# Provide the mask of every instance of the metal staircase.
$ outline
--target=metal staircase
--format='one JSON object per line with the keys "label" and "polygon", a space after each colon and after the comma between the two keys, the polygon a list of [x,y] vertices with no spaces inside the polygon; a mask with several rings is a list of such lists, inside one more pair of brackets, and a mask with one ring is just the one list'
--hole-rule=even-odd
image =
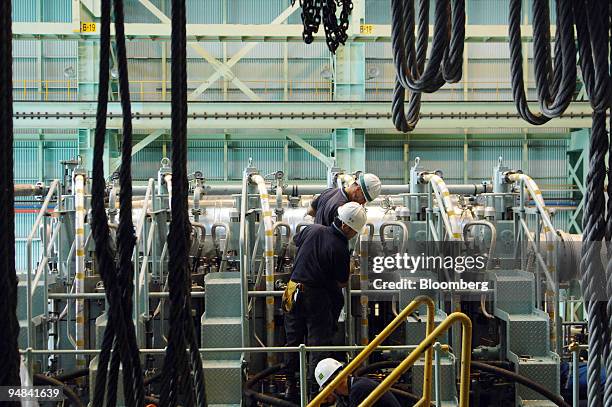
{"label": "metal staircase", "polygon": [[[203,348],[236,348],[242,346],[241,339],[240,279],[237,273],[233,272],[208,273],[205,278],[205,311],[202,317],[201,339]],[[242,399],[242,384],[243,360],[241,352],[204,352],[203,357],[207,402],[209,406],[240,406]]]}
{"label": "metal staircase", "polygon": [[[516,373],[536,381],[558,395],[560,391],[559,372],[559,358],[557,354],[550,351],[550,339],[549,318],[546,313],[535,308],[535,282],[533,273],[518,271],[498,271],[495,278],[496,290],[494,315],[505,322],[506,339],[502,344],[502,350],[505,354],[507,359],[515,364]],[[517,406],[541,407],[553,405],[541,395],[521,385],[516,387],[517,397]]]}

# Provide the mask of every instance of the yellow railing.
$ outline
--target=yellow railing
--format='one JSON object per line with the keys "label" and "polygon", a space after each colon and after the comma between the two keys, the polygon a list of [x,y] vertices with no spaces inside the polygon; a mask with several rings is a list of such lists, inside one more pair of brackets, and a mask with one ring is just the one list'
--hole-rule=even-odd
{"label": "yellow railing", "polygon": [[[434,331],[434,320],[435,306],[433,301],[430,297],[424,296],[420,296],[416,298],[398,314],[396,318],[375,337],[370,344],[357,355],[308,405],[308,407],[320,406],[326,399],[340,384],[343,380],[360,366],[376,348],[410,316],[420,305],[425,304],[427,309],[426,334],[428,339]],[[425,360],[423,386],[423,398],[414,406],[429,406],[431,399],[431,386],[432,368],[433,350],[430,345],[425,351]],[[471,328],[470,330],[470,339],[471,337]]]}
{"label": "yellow railing", "polygon": [[[464,314],[460,312],[454,312],[442,321],[438,327],[426,336],[426,337],[392,372],[358,407],[368,407],[373,405],[400,377],[406,370],[412,366],[423,352],[431,352],[432,346],[439,336],[448,330],[453,323],[458,321],[462,324],[463,330],[462,335],[461,360],[459,407],[467,407],[469,403],[470,370],[471,358],[472,324],[470,319]],[[424,394],[428,394],[429,389],[424,389]]]}

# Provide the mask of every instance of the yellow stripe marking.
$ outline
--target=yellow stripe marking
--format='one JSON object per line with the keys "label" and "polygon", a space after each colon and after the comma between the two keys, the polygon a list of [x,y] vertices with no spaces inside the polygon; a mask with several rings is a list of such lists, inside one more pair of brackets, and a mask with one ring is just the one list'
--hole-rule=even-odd
{"label": "yellow stripe marking", "polygon": [[74,232],[78,235],[82,235],[80,236],[84,235],[84,228],[76,228],[76,232]]}
{"label": "yellow stripe marking", "polygon": [[78,249],[76,250],[77,256],[84,256],[85,254],[85,250],[83,249]]}
{"label": "yellow stripe marking", "polygon": [[273,250],[269,250],[271,251],[265,251],[265,256],[268,257],[273,257],[274,253]]}
{"label": "yellow stripe marking", "polygon": [[84,210],[85,210],[83,206],[76,206],[76,209],[74,209],[78,212],[84,212]]}
{"label": "yellow stripe marking", "polygon": [[265,236],[269,236],[269,237],[273,236],[273,231],[271,230],[266,230],[265,232]]}
{"label": "yellow stripe marking", "polygon": [[85,277],[84,273],[78,272],[80,273],[76,273],[75,278],[79,280],[83,280]]}
{"label": "yellow stripe marking", "polygon": [[270,305],[274,304],[274,298],[272,297],[266,297],[266,302],[269,306]]}
{"label": "yellow stripe marking", "polygon": [[271,217],[272,215],[272,211],[268,211],[270,210],[266,211],[263,211],[263,216],[266,217]]}
{"label": "yellow stripe marking", "polygon": [[269,194],[260,194],[260,198],[263,199],[269,199]]}

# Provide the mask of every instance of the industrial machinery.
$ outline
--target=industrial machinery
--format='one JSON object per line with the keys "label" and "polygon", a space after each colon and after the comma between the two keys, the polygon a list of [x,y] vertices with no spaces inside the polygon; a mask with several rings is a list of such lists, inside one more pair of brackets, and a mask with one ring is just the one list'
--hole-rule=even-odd
{"label": "industrial machinery", "polygon": [[[435,301],[434,324],[439,324],[452,312],[461,311],[472,319],[472,359],[512,371],[537,385],[529,387],[492,372],[472,367],[471,406],[488,406],[495,400],[502,405],[553,406],[539,387],[558,397],[561,383],[560,363],[578,351],[582,340],[580,303],[575,300],[577,259],[581,250],[571,244],[580,237],[555,230],[537,184],[521,170],[504,167],[502,157],[492,165],[491,177],[478,184],[446,185],[443,174],[417,159],[411,169],[409,185],[384,185],[380,198],[367,205],[368,223],[352,244],[351,279],[345,291],[345,307],[340,319],[336,351],[354,356],[414,300],[424,295]],[[305,213],[313,197],[327,188],[351,184],[356,176],[334,167],[329,168],[327,185],[289,184],[281,171],[263,175],[251,160],[246,167],[241,185],[208,185],[202,172],[191,173],[189,206],[191,227],[189,268],[191,276],[192,314],[199,334],[208,404],[237,405],[244,403],[282,404],[283,378],[277,367],[284,351],[299,351],[302,358],[302,401],[308,400],[306,354],[314,349],[285,349],[280,295],[290,276],[295,249],[291,238],[313,220]],[[90,398],[97,367],[97,357],[107,320],[104,287],[97,270],[91,235],[89,179],[79,159],[63,163],[70,176],[37,188],[20,188],[21,193],[42,193],[42,205],[28,239],[28,273],[20,274],[19,291],[20,348],[24,350],[30,374],[40,373],[64,380],[84,402]],[[159,393],[159,379],[168,323],[168,229],[172,188],[172,172],[169,160],[164,158],[145,186],[134,186],[133,215],[135,230],[133,313],[137,339],[142,355],[146,387],[152,397]],[[373,354],[363,373],[378,377],[425,338],[427,308],[421,304]],[[461,331],[455,326],[434,345],[436,363],[432,399],[440,405],[457,405]],[[420,398],[426,359],[420,358],[397,386],[409,396]],[[116,229],[119,208],[117,180],[113,175],[107,182],[107,210],[111,232]],[[455,259],[476,256],[482,264],[429,265],[425,260],[447,255]],[[403,263],[403,259],[422,258],[422,263]],[[31,243],[40,236],[40,251]]]}

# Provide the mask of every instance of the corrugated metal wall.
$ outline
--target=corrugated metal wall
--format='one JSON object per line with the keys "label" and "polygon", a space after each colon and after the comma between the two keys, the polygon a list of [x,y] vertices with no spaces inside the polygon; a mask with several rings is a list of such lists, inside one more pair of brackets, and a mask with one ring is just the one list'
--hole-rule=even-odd
{"label": "corrugated metal wall", "polygon": [[[331,66],[330,55],[323,43],[307,45],[299,43],[283,44],[267,43],[258,45],[232,68],[234,74],[264,100],[304,100],[321,101],[332,100],[332,83],[321,76],[321,71]],[[67,78],[64,72],[72,66],[78,74],[77,64],[78,44],[73,41],[45,41],[15,41],[15,98],[19,100],[76,100],[76,77]],[[470,65],[461,82],[445,86],[437,93],[424,95],[423,100],[511,100],[507,43],[491,43],[481,44],[471,43],[466,47]],[[188,22],[202,24],[219,23],[260,24],[269,23],[290,5],[290,0],[187,0]],[[162,100],[162,47],[166,47],[166,55],[170,59],[169,43],[136,40],[128,42],[133,100]],[[365,43],[366,70],[375,67],[381,74],[366,81],[366,100],[390,100],[394,78],[390,44]],[[28,22],[42,21],[59,22],[71,22],[71,0],[21,0],[12,4],[15,21]],[[468,0],[467,5],[469,24],[505,24],[507,20],[507,0]],[[249,99],[233,84],[218,80],[198,99],[243,101]],[[188,73],[190,88],[194,89],[214,73],[214,69],[190,48]],[[390,0],[366,0],[365,23],[390,24]],[[132,23],[156,23],[160,21],[136,0],[126,0],[126,20]],[[220,60],[231,58],[245,44],[235,43],[201,43],[205,49]],[[153,4],[170,16],[170,0],[153,0]],[[296,11],[287,21],[293,24],[301,24],[300,11]],[[530,99],[535,96],[531,80],[527,84]],[[285,52],[287,56],[287,75],[284,74]],[[551,14],[554,19],[555,9],[551,6]],[[527,77],[533,78],[532,71]]]}

